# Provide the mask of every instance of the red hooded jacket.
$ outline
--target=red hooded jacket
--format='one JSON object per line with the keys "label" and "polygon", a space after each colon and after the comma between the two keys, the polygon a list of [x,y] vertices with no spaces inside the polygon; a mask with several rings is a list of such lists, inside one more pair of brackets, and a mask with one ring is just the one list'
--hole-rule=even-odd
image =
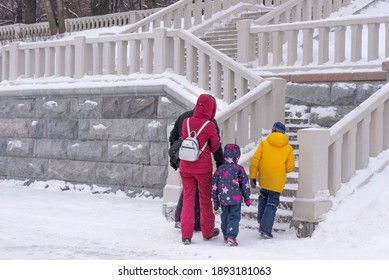
{"label": "red hooded jacket", "polygon": [[[211,153],[214,153],[221,145],[217,132],[215,124],[211,121],[204,128],[197,138],[200,148],[208,141],[208,144],[196,162],[192,162],[181,160],[180,163],[180,172],[195,174],[202,174],[212,172],[213,167]],[[193,116],[189,118],[190,130],[197,132],[204,123],[208,120],[213,120],[215,116],[217,107],[215,98],[207,94],[201,94],[199,97],[195,106]],[[181,134],[182,139],[186,139],[188,136],[187,125],[187,121],[184,119]]]}

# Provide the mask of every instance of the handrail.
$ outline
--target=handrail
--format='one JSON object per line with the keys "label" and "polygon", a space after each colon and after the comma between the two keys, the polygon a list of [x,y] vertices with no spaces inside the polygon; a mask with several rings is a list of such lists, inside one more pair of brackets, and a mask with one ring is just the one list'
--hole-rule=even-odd
{"label": "handrail", "polygon": [[269,24],[288,23],[298,21],[302,21],[323,19],[329,16],[330,13],[336,11],[340,8],[349,4],[351,0],[320,1],[302,0],[291,0],[287,1],[277,9],[271,11],[257,20],[256,19],[256,24],[263,25]]}
{"label": "handrail", "polygon": [[215,119],[220,123],[224,122],[235,115],[241,110],[242,110],[242,105],[246,107],[250,106],[252,104],[257,100],[263,97],[269,92],[272,90],[272,84],[270,81],[266,81],[260,84],[251,91],[239,99],[239,102],[235,102],[231,103],[228,107],[228,110],[224,110],[220,112],[217,112]]}
{"label": "handrail", "polygon": [[321,20],[309,21],[271,25],[264,26],[260,25],[252,25],[250,28],[250,32],[255,33],[265,32],[284,31],[293,31],[297,29],[306,29],[310,28],[314,29],[327,27],[332,28],[340,26],[349,26],[361,24],[362,25],[376,23],[380,24],[389,21],[389,16],[377,16],[373,17],[366,15],[353,15],[346,18],[326,19]]}
{"label": "handrail", "polygon": [[[65,24],[66,32],[73,32],[105,27],[131,25],[127,30],[121,32],[126,33],[136,31],[140,28],[144,31],[146,30],[151,31],[150,27],[154,24],[153,28],[162,27],[171,27],[171,21],[174,21],[173,27],[178,28],[189,28],[200,24],[210,18],[214,14],[226,10],[232,6],[243,3],[252,4],[260,4],[266,7],[274,7],[279,6],[288,0],[243,0],[245,1],[231,0],[226,1],[220,0],[214,0],[196,1],[192,6],[192,0],[181,0],[167,7],[154,9],[130,11],[126,12],[95,16],[67,19],[65,19]],[[33,24],[19,24],[0,26],[0,41],[5,42],[10,42],[25,39],[34,39],[38,37],[50,37],[50,31],[48,22],[42,22]],[[159,16],[154,16],[148,19],[144,19],[156,13],[157,11]],[[180,24],[184,18],[184,25]],[[188,4],[189,10],[184,6]],[[160,21],[164,22],[161,26]]]}
{"label": "handrail", "polygon": [[97,28],[116,26],[122,26],[130,24],[134,24],[143,18],[147,17],[162,9],[163,8],[154,8],[156,9],[140,10],[132,11],[95,16],[67,19],[65,20],[66,28],[66,32],[72,32],[85,30]]}
{"label": "handrail", "polygon": [[[330,128],[330,146],[346,134],[357,124],[369,118],[371,119],[372,112],[389,100],[389,82],[371,96],[364,102],[358,106],[335,124]],[[377,152],[374,153],[376,156]]]}
{"label": "handrail", "polygon": [[[169,15],[171,15],[172,12],[184,7],[192,3],[192,1],[188,0],[180,0],[165,8],[146,18],[145,18],[130,26],[128,29],[121,31],[121,33],[129,33],[137,31],[140,29],[143,31],[152,31],[149,28],[153,22],[156,22]],[[160,27],[159,23],[157,27]],[[179,24],[181,25],[181,21]],[[171,17],[170,20],[172,19]]]}
{"label": "handrail", "polygon": [[[266,49],[268,43],[266,38],[261,38],[258,40],[255,32],[251,31],[251,26],[259,26],[275,24],[276,25],[304,21],[317,20],[327,18],[331,13],[340,9],[341,7],[349,4],[351,0],[336,0],[332,1],[328,0],[323,1],[301,0],[291,0],[284,3],[276,9],[269,12],[265,15],[256,20],[245,20],[237,23],[238,35],[238,48],[237,61],[243,63],[247,63],[253,60],[257,57],[256,55],[257,43],[261,49],[259,53]],[[285,40],[274,42],[277,50],[281,47]],[[270,42],[270,49],[272,49],[273,42]],[[277,38],[278,41],[281,38]],[[265,59],[263,56],[261,59]],[[261,64],[262,67],[265,64]]]}
{"label": "handrail", "polygon": [[185,30],[173,30],[168,32],[168,34],[178,36],[187,42],[189,42],[194,46],[199,49],[206,54],[214,57],[218,61],[223,61],[223,66],[224,66],[233,71],[240,76],[245,79],[251,84],[255,86],[264,80],[264,79],[250,71],[245,67],[238,63],[234,60],[226,55],[215,49],[211,46],[196,36],[194,36],[189,32]]}
{"label": "handrail", "polygon": [[[374,157],[383,151],[389,149],[389,129],[387,123],[389,116],[389,82],[329,129],[304,129],[298,131],[298,137],[300,153],[299,158],[299,186],[293,208],[295,221],[303,221],[318,222],[331,206],[330,196],[335,196],[343,183],[347,183],[355,174],[357,170],[367,168],[370,157]],[[310,212],[307,208],[316,210]]]}
{"label": "handrail", "polygon": [[[121,26],[134,23],[147,16],[161,9],[157,9],[141,10],[95,16],[77,18],[65,19],[65,24],[66,32],[70,33],[73,32],[98,28],[117,26]],[[39,22],[41,23],[27,24],[17,24],[0,26],[0,41],[5,42],[26,39],[34,39],[38,37],[50,37],[50,31],[48,22]]]}
{"label": "handrail", "polygon": [[[250,25],[249,30],[250,36],[257,36],[261,38],[258,43],[256,57],[259,65],[263,69],[268,69],[270,67],[300,67],[307,65],[318,67],[329,63],[333,64],[342,63],[339,67],[348,67],[352,65],[358,67],[357,63],[361,63],[366,67],[370,62],[370,67],[379,67],[381,62],[379,60],[389,56],[389,43],[386,39],[387,35],[379,32],[380,26],[388,31],[389,16],[378,16],[373,18],[365,15],[356,15],[338,19],[331,19],[264,26],[258,26]],[[274,45],[271,55],[267,45],[270,44]],[[351,48],[350,57],[347,57],[347,48]],[[367,53],[362,51],[364,45],[367,45]],[[286,51],[282,50],[285,41]],[[362,35],[364,31],[368,35]],[[319,52],[313,52],[315,48]],[[378,61],[374,65],[373,61]],[[382,44],[378,44],[379,40]],[[272,56],[272,60],[268,59]]]}
{"label": "handrail", "polygon": [[[257,105],[245,110],[249,103],[241,109],[243,113],[237,113],[238,117],[230,116],[220,125],[224,131],[223,140],[230,142],[237,141],[243,145],[255,141],[257,133],[264,128],[269,128],[274,121],[284,119],[282,113],[284,101],[285,81],[277,80],[265,80],[217,50],[186,30],[169,30],[165,28],[157,28],[152,32],[133,33],[114,35],[100,36],[93,38],[80,36],[72,39],[24,44],[14,43],[0,49],[0,80],[14,80],[22,78],[65,77],[80,79],[87,75],[97,76],[102,75],[126,75],[134,73],[162,74],[171,68],[175,73],[184,77],[191,83],[196,84],[206,92],[209,92],[227,104],[231,104],[253,91],[261,99]],[[261,118],[256,116],[249,126],[247,120],[250,115],[254,116],[261,111]],[[239,133],[235,134],[235,126],[237,126]],[[262,84],[267,86],[257,87]],[[280,109],[274,110],[275,106]]]}
{"label": "handrail", "polygon": [[120,33],[126,33],[137,32],[139,29],[143,32],[150,31],[154,28],[162,27],[184,29],[188,29],[201,23],[205,20],[209,19],[214,13],[219,12],[228,8],[235,4],[236,1],[206,0],[202,1],[180,0],[148,17],[141,20]]}

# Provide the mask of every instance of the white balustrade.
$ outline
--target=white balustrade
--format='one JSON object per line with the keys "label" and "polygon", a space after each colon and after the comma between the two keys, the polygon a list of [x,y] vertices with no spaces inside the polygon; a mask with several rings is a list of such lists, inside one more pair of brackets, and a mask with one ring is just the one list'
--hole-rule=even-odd
{"label": "white balustrade", "polygon": [[[71,33],[73,32],[106,27],[118,26],[122,26],[136,23],[138,21],[154,13],[161,9],[151,9],[147,10],[140,10],[118,13],[88,17],[65,19],[65,24],[66,32]],[[40,22],[42,23],[28,24],[17,24],[0,27],[0,41],[9,41],[27,39],[34,39],[40,37],[45,37],[50,36],[50,31],[48,22]]]}
{"label": "white balustrade", "polygon": [[261,4],[272,7],[279,6],[283,3],[287,2],[287,0],[270,1],[262,0],[246,0],[242,1],[234,0],[205,0],[201,1],[181,0],[147,17],[132,25],[127,29],[122,31],[122,33],[129,33],[141,31],[144,32],[151,31],[155,28],[162,27],[187,30],[200,25],[211,18],[214,14],[228,9],[235,5],[242,5],[243,3],[256,4]]}
{"label": "white balustrade", "polygon": [[294,215],[293,219],[299,221],[318,222],[331,206],[330,195],[335,196],[342,184],[347,182],[355,175],[357,170],[368,167],[369,157],[375,157],[381,152],[389,148],[389,84],[387,84],[329,129],[304,129],[298,131],[299,151],[299,186],[296,199],[293,206]]}
{"label": "white balustrade", "polygon": [[[289,27],[289,23],[304,21],[318,20],[327,18],[332,12],[336,11],[340,8],[349,4],[351,0],[290,0],[288,1],[283,1],[278,8],[271,11],[261,17],[257,20],[244,20],[245,23],[241,21],[237,23],[238,33],[238,48],[237,61],[243,63],[247,63],[258,57],[260,66],[267,66],[268,62],[267,57],[270,51],[276,46],[281,43],[281,47],[284,42],[288,40],[288,48],[296,48],[293,44],[297,44],[296,39],[298,29],[281,29],[277,31],[273,29],[273,32],[265,32],[269,25],[275,25],[284,24]],[[273,62],[273,66],[278,65],[283,62],[282,58],[278,52]],[[290,66],[295,58],[295,51],[290,50],[292,57],[287,60]],[[308,52],[305,58],[305,64],[309,61],[310,51],[309,46],[304,50]],[[260,48],[255,54],[256,45]],[[305,36],[310,36],[310,33],[305,33]],[[291,37],[288,39],[289,33]],[[277,34],[278,31],[282,34]],[[304,39],[309,41],[309,38]],[[279,42],[280,38],[283,41]]]}
{"label": "white balustrade", "polygon": [[[237,142],[242,146],[255,141],[263,128],[269,129],[274,121],[283,121],[284,95],[286,85],[284,80],[264,80],[232,59],[222,54],[203,41],[186,30],[169,30],[165,28],[157,28],[152,32],[136,33],[102,36],[94,38],[88,38],[81,36],[69,40],[41,42],[30,44],[13,43],[0,49],[1,74],[1,80],[15,80],[21,77],[39,78],[44,77],[66,77],[80,79],[87,75],[127,75],[132,73],[163,74],[168,68],[185,77],[191,83],[195,83],[206,92],[209,92],[227,104],[241,104],[220,120],[224,140],[233,143]],[[253,104],[245,96],[250,93],[254,97]],[[249,120],[253,116],[261,121],[256,121],[252,119],[251,126]],[[261,109],[260,117],[255,111]]]}
{"label": "white balustrade", "polygon": [[[381,63],[382,59],[389,56],[388,50],[389,16],[366,17],[362,16],[353,16],[343,19],[328,19],[324,21],[313,21],[263,26],[253,25],[248,21],[238,24],[242,33],[242,38],[248,38],[251,40],[250,47],[242,46],[246,53],[240,57],[240,59],[249,62],[249,60],[257,59],[258,66],[265,70],[274,67],[286,67],[291,66],[302,69],[304,65],[310,65],[310,67],[321,67],[327,65],[342,64],[338,67],[379,67]],[[254,38],[258,38],[256,46],[252,44]],[[256,50],[255,56],[246,52]],[[367,53],[361,52],[367,45]],[[269,48],[270,45],[274,47]]]}

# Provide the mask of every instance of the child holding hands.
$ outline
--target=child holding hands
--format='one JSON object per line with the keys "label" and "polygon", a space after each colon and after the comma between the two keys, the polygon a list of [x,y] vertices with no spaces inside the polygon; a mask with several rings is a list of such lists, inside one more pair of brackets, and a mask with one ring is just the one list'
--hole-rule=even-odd
{"label": "child holding hands", "polygon": [[227,144],[224,148],[224,163],[218,167],[213,176],[212,187],[212,194],[214,209],[216,212],[221,206],[221,228],[223,233],[224,241],[231,246],[238,246],[236,239],[239,232],[239,224],[241,217],[241,205],[244,200],[247,206],[250,206],[250,186],[247,174],[242,166],[237,163],[241,154],[239,145],[233,144]]}

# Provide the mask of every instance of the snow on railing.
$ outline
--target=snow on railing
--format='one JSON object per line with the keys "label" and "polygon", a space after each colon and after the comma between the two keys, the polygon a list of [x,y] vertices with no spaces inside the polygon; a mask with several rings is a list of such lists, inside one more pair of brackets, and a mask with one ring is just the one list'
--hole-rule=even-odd
{"label": "snow on railing", "polygon": [[[326,18],[333,12],[337,11],[342,7],[347,6],[351,0],[291,0],[283,3],[282,5],[256,20],[244,20],[237,23],[238,35],[238,52],[237,61],[243,63],[247,63],[253,60],[257,57],[256,52],[257,47],[266,48],[272,49],[273,43],[278,45],[273,46],[282,46],[286,38],[282,38],[284,41],[276,41],[280,39],[278,34],[275,34],[275,38],[270,43],[270,47],[265,44],[269,43],[267,37],[263,38],[258,34],[259,32],[254,31],[251,26],[267,28],[263,25],[268,25],[287,24],[295,22],[317,20]],[[262,54],[263,51],[268,52],[267,49],[259,49],[258,53]],[[263,54],[264,57],[267,54]]]}
{"label": "snow on railing", "polygon": [[[220,113],[215,116],[221,128],[222,134],[222,143],[237,143],[243,147],[248,144],[256,142],[262,135],[262,129],[269,129],[275,121],[279,121],[284,122],[285,95],[286,85],[285,80],[281,79],[267,79],[245,95],[233,102]],[[268,108],[274,108],[271,110]]]}
{"label": "snow on railing", "polygon": [[342,7],[347,6],[352,1],[350,0],[291,0],[289,1],[284,1],[283,4],[279,8],[272,11],[255,21],[259,25],[276,24],[289,23],[293,22],[302,21],[317,20],[326,18],[333,12],[338,11]]}
{"label": "snow on railing", "polygon": [[[389,16],[378,16],[374,17],[362,15],[350,16],[344,19],[332,19],[275,25],[261,26],[253,26],[249,27],[250,37],[254,36],[258,38],[257,52],[256,55],[258,66],[267,68],[283,66],[284,67],[298,67],[303,68],[303,66],[316,67],[325,67],[326,64],[332,65],[343,64],[338,67],[377,67],[382,63],[382,59],[389,56]],[[273,46],[271,50],[269,44]]]}
{"label": "snow on railing", "polygon": [[197,26],[210,19],[215,14],[219,12],[224,11],[235,5],[244,3],[259,4],[269,7],[273,7],[278,6],[287,1],[288,0],[207,0],[199,1],[187,0],[181,0],[161,10],[129,27],[129,28],[120,33],[124,33],[152,31],[153,28],[164,27],[178,29],[183,29],[187,30],[193,27]]}
{"label": "snow on railing", "polygon": [[[147,10],[140,10],[96,16],[69,19],[65,19],[66,32],[68,33],[85,30],[108,27],[132,24],[154,13],[161,9],[151,9]],[[48,22],[40,22],[42,23],[28,24],[19,24],[0,26],[0,41],[6,42],[10,41],[40,38],[50,37],[50,31]]]}
{"label": "snow on railing", "polygon": [[[247,0],[243,1],[233,0],[207,0],[203,1],[181,0],[167,7],[163,8],[143,10],[137,10],[120,13],[69,19],[65,19],[66,32],[70,33],[73,32],[106,27],[131,25],[128,29],[121,32],[126,33],[140,30],[145,31],[151,31],[152,28],[165,27],[183,28],[187,29],[201,23],[210,18],[213,14],[227,9],[234,5],[242,3],[260,4],[269,7],[277,7],[289,0]],[[50,31],[48,22],[31,24],[19,24],[0,26],[0,41],[7,42],[17,41],[26,39],[45,38],[50,36]],[[147,18],[157,12],[160,11],[157,15],[150,18]],[[140,24],[132,25],[140,21]]]}
{"label": "snow on railing", "polygon": [[91,29],[102,28],[114,26],[122,26],[136,23],[140,20],[149,16],[161,9],[149,9],[147,10],[141,10],[131,11],[123,13],[117,13],[98,16],[85,17],[79,18],[75,18],[66,20],[66,32],[72,32],[79,31]]}
{"label": "snow on railing", "polygon": [[[188,81],[195,84],[219,98],[227,104],[231,104],[253,90],[261,101],[251,109],[246,109],[248,103],[233,114],[224,116],[220,127],[225,127],[224,131],[234,130],[237,125],[239,132],[238,136],[231,132],[223,134],[223,140],[234,143],[238,140],[240,145],[245,145],[256,140],[256,135],[264,128],[270,128],[275,120],[283,120],[283,111],[285,84],[283,80],[266,81],[266,86],[258,87],[265,80],[213,48],[186,30],[169,30],[165,28],[158,28],[152,32],[134,33],[87,38],[82,36],[67,40],[34,43],[28,44],[14,43],[0,49],[0,75],[1,81],[8,80],[13,81],[19,78],[64,77],[79,79],[87,75],[93,76],[100,75],[127,75],[133,73],[160,74],[171,68],[176,74],[185,76]],[[253,121],[250,126],[247,119],[250,114],[258,114],[254,108],[258,108],[261,115],[254,118],[262,121]],[[242,109],[246,111],[236,119],[235,114],[239,114]]]}
{"label": "snow on railing", "polygon": [[331,206],[330,196],[335,196],[342,183],[346,183],[355,175],[357,170],[367,168],[369,161],[369,157],[374,157],[383,151],[389,149],[389,84],[387,84],[329,129],[304,129],[298,131],[299,153],[299,185],[293,207],[293,219],[299,221],[318,222]]}

